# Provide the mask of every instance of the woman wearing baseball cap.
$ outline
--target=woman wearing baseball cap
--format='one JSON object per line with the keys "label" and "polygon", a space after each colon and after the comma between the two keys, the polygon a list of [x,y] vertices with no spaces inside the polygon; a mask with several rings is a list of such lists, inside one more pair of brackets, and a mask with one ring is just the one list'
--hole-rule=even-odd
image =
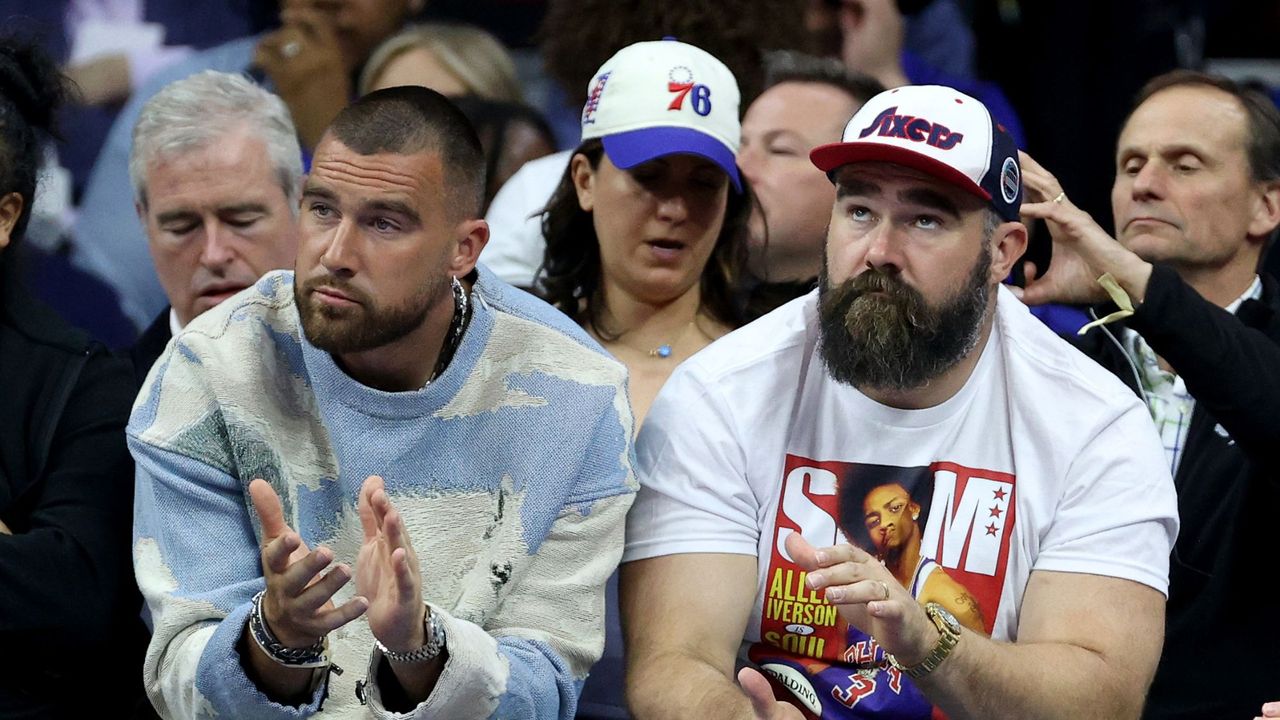
{"label": "woman wearing baseball cap", "polygon": [[717,59],[697,47],[669,39],[635,44],[620,50],[598,70],[590,85],[582,116],[582,139],[542,219],[547,246],[539,284],[547,299],[579,323],[629,368],[631,400],[638,428],[656,394],[677,364],[741,323],[737,285],[744,258],[751,198],[735,164],[739,139],[739,92],[733,74]]}

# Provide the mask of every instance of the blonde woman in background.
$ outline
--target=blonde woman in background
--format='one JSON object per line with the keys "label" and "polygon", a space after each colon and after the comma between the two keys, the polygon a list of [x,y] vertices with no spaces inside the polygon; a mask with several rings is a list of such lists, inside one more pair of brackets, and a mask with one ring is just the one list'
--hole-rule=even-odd
{"label": "blonde woman in background", "polygon": [[360,95],[383,88],[406,85],[417,85],[430,88],[447,96],[476,96],[491,100],[520,104],[525,103],[514,62],[506,48],[491,34],[475,26],[460,24],[425,23],[410,26],[387,40],[375,50],[364,67],[359,80]]}
{"label": "blonde woman in background", "polygon": [[452,98],[478,132],[486,158],[485,210],[499,189],[524,163],[556,151],[555,138],[541,115],[525,103],[512,58],[503,45],[488,32],[470,25],[429,23],[415,25],[390,38],[375,50],[362,73],[359,84],[360,95],[388,87],[415,85],[429,88]]}

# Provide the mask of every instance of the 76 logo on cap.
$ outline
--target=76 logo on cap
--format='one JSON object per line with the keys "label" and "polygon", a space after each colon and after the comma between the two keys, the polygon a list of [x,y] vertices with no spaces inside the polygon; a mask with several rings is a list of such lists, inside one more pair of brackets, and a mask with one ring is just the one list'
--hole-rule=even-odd
{"label": "76 logo on cap", "polygon": [[686,66],[677,66],[672,68],[669,74],[668,91],[675,94],[667,110],[676,111],[681,110],[686,97],[691,97],[690,104],[695,113],[701,116],[708,116],[712,108],[710,87],[704,84],[693,82],[692,72]]}

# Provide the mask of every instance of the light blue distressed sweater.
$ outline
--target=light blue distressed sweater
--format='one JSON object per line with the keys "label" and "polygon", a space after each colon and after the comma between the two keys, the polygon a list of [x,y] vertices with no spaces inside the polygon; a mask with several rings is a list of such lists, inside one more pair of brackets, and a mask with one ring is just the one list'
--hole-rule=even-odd
{"label": "light blue distressed sweater", "polygon": [[[379,473],[408,527],[421,567],[424,597],[447,629],[449,659],[431,696],[411,713],[414,718],[572,718],[583,678],[603,646],[604,585],[622,554],[624,516],[637,489],[632,470],[632,418],[625,390],[625,369],[561,314],[481,269],[472,293],[473,317],[456,354],[443,375],[418,392],[386,393],[358,384],[304,338],[293,298],[293,274],[279,271],[198,318],[172,341],[153,369],[134,407],[127,435],[137,466],[134,549],[135,569],[155,627],[144,669],[148,695],[164,717],[287,718],[311,716],[321,703],[322,690],[299,708],[272,703],[246,676],[237,650],[253,595],[265,585],[259,558],[260,525],[246,489],[259,476],[271,483],[283,502],[286,519],[311,548],[327,544],[339,561],[354,565],[363,536],[355,504],[365,477]],[[345,673],[331,675],[323,717],[390,717],[373,682],[367,707],[361,705],[354,688],[380,660],[364,618],[330,634],[331,656]],[[339,604],[354,596],[353,582],[334,597]]]}

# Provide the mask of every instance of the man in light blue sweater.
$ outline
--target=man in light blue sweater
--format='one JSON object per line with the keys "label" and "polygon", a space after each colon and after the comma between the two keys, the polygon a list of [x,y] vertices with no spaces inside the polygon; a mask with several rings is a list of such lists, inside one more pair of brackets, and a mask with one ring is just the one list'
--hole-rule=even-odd
{"label": "man in light blue sweater", "polygon": [[484,167],[479,142],[461,114],[441,96],[424,88],[395,88],[370,94],[342,112],[320,142],[303,193],[297,273],[275,272],[198,318],[177,335],[155,365],[134,407],[127,436],[138,465],[134,557],[154,629],[144,670],[149,697],[164,717],[292,718],[313,715],[434,718],[572,718],[582,681],[603,647],[603,587],[622,553],[623,520],[637,486],[632,471],[632,425],[624,369],[559,312],[503,283],[475,262],[489,235],[479,215]]}

